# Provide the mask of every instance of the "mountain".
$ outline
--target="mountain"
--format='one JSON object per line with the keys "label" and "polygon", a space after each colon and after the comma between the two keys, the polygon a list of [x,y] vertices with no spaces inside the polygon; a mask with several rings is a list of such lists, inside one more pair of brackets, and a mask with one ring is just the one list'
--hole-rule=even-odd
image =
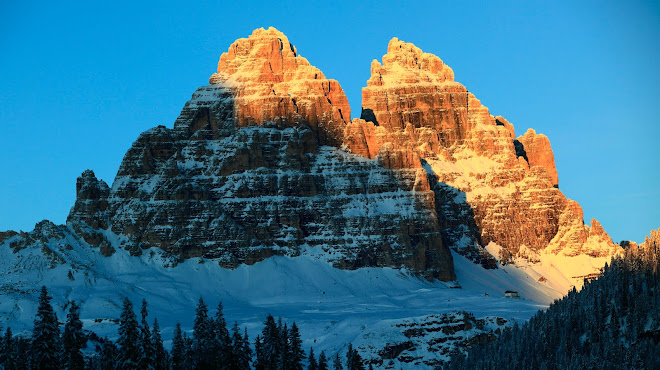
{"label": "mountain", "polygon": [[[197,89],[171,128],[159,126],[142,133],[126,153],[111,187],[87,169],[76,181],[77,198],[64,226],[42,220],[32,232],[0,232],[2,317],[10,324],[26,327],[33,303],[29,295],[47,281],[64,308],[68,300],[83,300],[82,315],[94,329],[111,334],[121,297],[149,298],[157,316],[179,321],[201,294],[223,301],[239,322],[252,325],[266,309],[296,321],[309,333],[306,340],[334,354],[344,342],[356,341],[365,358],[376,366],[436,365],[474,337],[491,333],[512,320],[526,320],[538,309],[595,274],[613,256],[623,253],[596,220],[585,226],[581,206],[561,193],[549,138],[530,130],[516,138],[513,125],[501,116],[494,117],[464,86],[454,80],[453,71],[440,59],[396,38],[391,40],[381,62],[374,61],[363,95],[361,118],[350,120],[351,111],[341,86],[303,58],[285,35],[273,28],[256,30],[247,38],[238,39],[221,58],[207,85]],[[461,322],[462,334],[450,340],[419,328],[451,325]],[[517,290],[526,301],[502,300],[504,290]],[[448,344],[445,349],[420,350],[429,341]],[[361,301],[365,308],[349,308]],[[442,333],[456,334],[457,327]]]}

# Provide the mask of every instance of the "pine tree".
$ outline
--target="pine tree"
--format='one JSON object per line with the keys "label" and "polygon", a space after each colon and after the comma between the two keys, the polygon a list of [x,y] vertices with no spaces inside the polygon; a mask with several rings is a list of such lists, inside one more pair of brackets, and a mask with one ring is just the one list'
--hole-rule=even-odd
{"label": "pine tree", "polygon": [[4,341],[4,337],[5,336],[1,335],[2,331],[0,326],[0,369],[3,368],[3,365],[6,360],[5,346]]}
{"label": "pine tree", "polygon": [[169,357],[167,352],[164,347],[159,325],[157,319],[154,319],[154,322],[151,335],[151,341],[153,345],[154,353],[154,368],[157,370],[167,370],[169,366]]}
{"label": "pine tree", "polygon": [[196,369],[214,369],[214,336],[213,322],[208,316],[208,308],[201,297],[196,310],[196,313],[193,329],[192,348],[192,353],[193,357],[191,358],[193,365]]}
{"label": "pine tree", "polygon": [[318,365],[318,370],[329,370],[328,367],[328,361],[327,359],[324,351],[322,351],[319,356]]}
{"label": "pine tree", "polygon": [[300,334],[299,329],[296,323],[294,322],[291,327],[289,334],[289,348],[290,356],[289,360],[290,368],[294,370],[302,370],[302,364],[305,354],[302,348],[302,342]]}
{"label": "pine tree", "polygon": [[86,342],[86,337],[82,331],[83,325],[79,315],[80,308],[75,302],[71,302],[66,322],[62,339],[63,349],[63,363],[66,368],[73,370],[78,370],[83,369],[85,363],[82,349]]}
{"label": "pine tree", "polygon": [[341,360],[339,353],[336,353],[334,357],[333,358],[333,369],[336,370],[343,370],[343,368]]}
{"label": "pine tree", "polygon": [[213,345],[214,361],[215,367],[219,369],[223,368],[227,368],[232,359],[232,345],[231,340],[224,315],[222,302],[219,301],[214,321],[213,319],[213,330],[214,334]]}
{"label": "pine tree", "polygon": [[123,302],[122,312],[120,317],[119,336],[117,343],[119,347],[117,357],[116,365],[118,369],[138,369],[139,351],[140,353],[139,344],[140,334],[138,326],[137,318],[133,310],[132,302],[126,297]]}
{"label": "pine tree", "polygon": [[14,353],[15,352],[13,334],[11,328],[7,327],[4,338],[3,342],[3,346],[5,358],[2,364],[5,370],[13,370],[17,368],[16,365]]}
{"label": "pine tree", "polygon": [[241,356],[237,362],[239,369],[243,369],[250,370],[250,364],[252,360],[252,350],[250,347],[249,339],[247,331],[247,328],[245,328],[244,333],[242,337],[242,347]]}
{"label": "pine tree", "polygon": [[243,356],[243,340],[237,321],[232,328],[232,333],[231,337],[232,341],[231,348],[231,355],[229,356],[228,367],[231,369],[238,369],[243,368],[239,365]]}
{"label": "pine tree", "polygon": [[318,364],[313,351],[313,348],[310,347],[309,355],[308,360],[308,370],[318,370]]}
{"label": "pine tree", "polygon": [[362,364],[362,359],[358,352],[353,348],[352,344],[349,344],[347,354],[347,369],[350,370],[364,370],[365,368],[363,362]]}
{"label": "pine tree", "polygon": [[255,356],[256,358],[254,363],[255,367],[256,370],[264,370],[266,366],[265,364],[266,360],[265,359],[265,355],[263,349],[262,340],[261,338],[258,334],[255,340]]}
{"label": "pine tree", "polygon": [[289,330],[286,324],[278,326],[279,332],[279,350],[280,354],[278,368],[285,369],[291,368],[291,353],[289,335]]}
{"label": "pine tree", "polygon": [[32,369],[60,369],[60,363],[59,359],[61,350],[60,335],[57,317],[50,303],[51,298],[48,294],[46,287],[42,285],[37,313],[35,318],[30,353],[30,361]]}
{"label": "pine tree", "polygon": [[461,369],[468,368],[505,368],[515,364],[521,368],[549,369],[554,368],[659,368],[657,353],[660,349],[654,338],[658,330],[651,317],[660,312],[660,301],[657,294],[659,281],[656,273],[660,267],[656,251],[648,251],[647,246],[640,245],[639,249],[631,248],[627,249],[623,258],[617,257],[604,267],[602,276],[592,281],[585,281],[580,293],[573,289],[561,300],[557,300],[545,311],[541,311],[523,325],[505,329],[496,341],[470,348],[467,356],[458,356],[449,363],[449,368]]}
{"label": "pine tree", "polygon": [[279,349],[279,341],[280,343],[279,334],[279,330],[272,315],[268,315],[265,324],[263,331],[262,329],[261,345],[262,361],[259,363],[267,370],[276,370],[277,368],[278,360],[280,356]]}
{"label": "pine tree", "polygon": [[103,341],[100,353],[100,358],[98,362],[100,370],[115,370],[115,359],[118,353],[118,349],[114,343],[106,337],[105,337]]}
{"label": "pine tree", "polygon": [[22,369],[27,368],[25,364],[29,364],[30,358],[29,354],[31,346],[31,339],[25,338],[18,336],[14,336],[12,347],[13,345],[12,357],[13,369]]}
{"label": "pine tree", "polygon": [[181,370],[185,369],[186,359],[185,361],[186,349],[185,344],[180,323],[177,322],[176,325],[173,336],[172,345],[171,355],[172,359],[171,365],[173,370]]}
{"label": "pine tree", "polygon": [[189,337],[185,332],[183,336],[184,340],[184,346],[186,353],[185,351],[184,360],[185,360],[183,368],[185,369],[189,369],[194,367],[194,360],[193,343],[193,339]]}
{"label": "pine tree", "polygon": [[155,362],[154,355],[154,346],[152,342],[152,335],[147,318],[148,314],[147,303],[143,298],[141,308],[141,318],[139,346],[138,364],[138,368],[147,370],[154,369]]}

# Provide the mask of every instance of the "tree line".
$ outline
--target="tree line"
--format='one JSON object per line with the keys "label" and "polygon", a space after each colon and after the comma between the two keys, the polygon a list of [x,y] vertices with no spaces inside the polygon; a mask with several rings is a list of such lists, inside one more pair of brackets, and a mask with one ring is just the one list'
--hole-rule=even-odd
{"label": "tree line", "polygon": [[[311,347],[307,353],[303,350],[301,336],[297,325],[294,321],[290,327],[280,319],[276,320],[271,314],[267,316],[261,334],[251,343],[246,329],[241,330],[236,322],[228,329],[221,301],[212,317],[204,300],[200,298],[196,308],[193,328],[191,336],[182,330],[180,323],[176,323],[170,351],[165,350],[157,318],[150,325],[147,301],[142,300],[139,321],[132,303],[128,298],[124,299],[119,320],[118,337],[115,341],[84,331],[80,315],[80,306],[75,302],[69,302],[67,318],[62,331],[56,315],[50,302],[51,298],[45,286],[41,289],[31,337],[15,336],[9,327],[0,338],[0,369],[12,370],[17,369],[92,369],[111,370],[146,369],[153,370],[206,369],[237,370],[251,369],[264,370],[365,370],[362,358],[350,343],[345,357],[338,353],[329,358],[323,350],[317,357]],[[92,339],[98,343],[94,350],[85,350]]]}
{"label": "tree line", "polygon": [[557,300],[545,311],[540,311],[525,324],[506,329],[498,339],[493,342],[469,348],[466,355],[457,354],[446,367],[450,369],[478,368],[483,369],[509,368],[526,369],[660,369],[660,284],[658,272],[660,266],[660,230],[652,232],[643,245],[627,248],[623,256],[614,258],[597,280],[586,281],[581,291],[571,290],[562,300]]}

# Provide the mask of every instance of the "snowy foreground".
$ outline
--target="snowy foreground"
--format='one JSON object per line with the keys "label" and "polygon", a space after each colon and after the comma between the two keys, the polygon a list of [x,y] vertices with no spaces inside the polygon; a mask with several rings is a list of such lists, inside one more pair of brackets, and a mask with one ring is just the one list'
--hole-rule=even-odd
{"label": "snowy foreground", "polygon": [[[111,320],[118,318],[121,300],[127,295],[136,305],[144,298],[149,304],[150,320],[158,318],[168,347],[176,321],[180,322],[185,330],[191,330],[195,306],[201,296],[212,310],[220,300],[224,303],[226,320],[246,327],[252,340],[259,333],[267,313],[282,318],[284,322],[296,322],[300,327],[305,350],[312,346],[317,354],[323,349],[329,355],[344,351],[347,342],[353,342],[366,360],[377,358],[384,347],[400,344],[412,358],[446,360],[446,353],[430,348],[428,341],[441,342],[446,348],[458,337],[468,338],[495,328],[495,317],[503,325],[527,320],[537,311],[565,293],[572,283],[550,264],[541,263],[530,266],[507,265],[497,270],[486,270],[454,253],[457,283],[429,282],[393,268],[364,268],[353,271],[335,269],[312,251],[299,257],[274,257],[250,266],[243,265],[233,270],[223,269],[213,262],[194,258],[169,268],[157,250],[148,251],[137,258],[120,249],[110,257],[104,257],[96,251],[80,246],[72,250],[53,248],[46,253],[39,249],[27,248],[15,253],[5,245],[0,247],[0,324],[19,332],[31,329],[39,288],[43,284],[50,290],[59,320],[64,321],[67,301],[81,302],[81,315],[86,329],[116,339],[118,326]],[[463,316],[457,311],[468,311],[486,325],[449,335],[441,330],[430,330],[420,338],[408,338],[402,332],[407,328],[423,328],[448,318]],[[382,366],[412,368],[421,365],[419,360],[404,363],[386,359]],[[522,299],[503,298],[506,290],[518,291]],[[541,273],[548,281],[538,282]]]}

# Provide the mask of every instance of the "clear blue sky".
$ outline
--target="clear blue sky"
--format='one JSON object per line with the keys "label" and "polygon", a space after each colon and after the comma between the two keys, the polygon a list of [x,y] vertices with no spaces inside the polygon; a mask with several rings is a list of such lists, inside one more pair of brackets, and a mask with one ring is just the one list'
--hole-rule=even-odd
{"label": "clear blue sky", "polygon": [[359,5],[339,1],[303,2],[192,1],[184,5],[164,1],[60,2],[6,1],[0,2],[0,126],[2,142],[0,160],[0,228],[29,230],[42,218],[63,224],[75,198],[76,176],[89,167],[110,185],[125,152],[141,131],[160,124],[170,126],[196,87],[206,84],[222,52],[237,38],[248,36],[254,28],[274,26],[284,32],[303,55],[329,77],[339,81],[348,95],[354,118],[360,113],[361,88],[369,77],[370,62],[386,53],[387,42],[394,35],[440,57],[455,70],[456,79],[468,87],[495,115],[502,115],[514,124],[519,135],[530,127],[549,136],[555,154],[561,191],[584,206],[586,222],[597,217],[616,242],[623,239],[642,240],[651,228],[660,228],[660,5],[654,1],[526,2],[483,2],[437,1],[363,2]]}

